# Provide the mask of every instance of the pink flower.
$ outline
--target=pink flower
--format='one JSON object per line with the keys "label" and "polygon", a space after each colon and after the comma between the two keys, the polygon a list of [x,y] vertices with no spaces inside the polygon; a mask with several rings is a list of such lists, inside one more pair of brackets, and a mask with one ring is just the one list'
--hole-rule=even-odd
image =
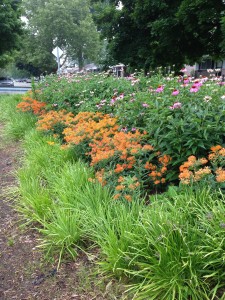
{"label": "pink flower", "polygon": [[173,96],[175,96],[179,94],[179,90],[175,89],[174,89],[172,93]]}
{"label": "pink flower", "polygon": [[202,86],[202,82],[198,80],[196,80],[195,79],[194,86],[199,87],[201,87]]}
{"label": "pink flower", "polygon": [[190,89],[191,94],[192,93],[194,93],[198,92],[199,88],[199,87],[194,84]]}
{"label": "pink flower", "polygon": [[110,102],[110,104],[111,106],[115,104],[116,101],[113,97]]}
{"label": "pink flower", "polygon": [[188,70],[185,68],[183,68],[179,71],[182,72],[186,72]]}
{"label": "pink flower", "polygon": [[189,83],[189,79],[187,78],[185,78],[183,82],[184,84],[188,84]]}
{"label": "pink flower", "polygon": [[146,108],[150,106],[146,103],[143,103],[142,106]]}
{"label": "pink flower", "polygon": [[159,87],[155,90],[155,92],[159,93],[163,92],[164,88],[164,87],[160,85],[161,86],[157,86]]}
{"label": "pink flower", "polygon": [[175,109],[179,109],[183,106],[182,105],[180,102],[176,102],[172,105],[174,106],[170,106],[169,109],[174,110]]}

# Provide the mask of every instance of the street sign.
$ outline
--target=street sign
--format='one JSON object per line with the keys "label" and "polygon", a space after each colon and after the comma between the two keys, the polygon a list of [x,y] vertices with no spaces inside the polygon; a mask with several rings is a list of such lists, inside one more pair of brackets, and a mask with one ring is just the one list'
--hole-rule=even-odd
{"label": "street sign", "polygon": [[57,46],[58,47],[54,48],[52,52],[55,57],[56,55],[58,66],[58,70],[57,72],[59,76],[61,72],[60,67],[60,57],[63,53],[63,51]]}
{"label": "street sign", "polygon": [[60,57],[63,53],[63,51],[58,47],[57,47],[53,49],[52,54],[57,57],[59,56]]}

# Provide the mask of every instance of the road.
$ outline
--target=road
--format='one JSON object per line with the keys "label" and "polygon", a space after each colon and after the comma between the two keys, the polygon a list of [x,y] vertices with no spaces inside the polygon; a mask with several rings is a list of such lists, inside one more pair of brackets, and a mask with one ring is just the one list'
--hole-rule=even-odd
{"label": "road", "polygon": [[14,87],[0,87],[0,94],[23,94],[27,91],[31,89],[31,84],[29,83],[25,83],[15,82],[14,85]]}

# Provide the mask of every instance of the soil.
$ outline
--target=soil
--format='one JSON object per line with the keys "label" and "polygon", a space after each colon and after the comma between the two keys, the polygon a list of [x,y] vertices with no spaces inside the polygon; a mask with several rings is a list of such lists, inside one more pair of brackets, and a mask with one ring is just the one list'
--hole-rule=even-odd
{"label": "soil", "polygon": [[118,283],[113,280],[104,281],[99,275],[95,275],[96,267],[93,262],[88,259],[86,255],[80,254],[76,260],[63,263],[58,271],[56,268],[58,262],[48,263],[43,259],[43,254],[37,249],[39,234],[30,228],[22,227],[21,219],[15,209],[15,205],[18,195],[16,191],[17,184],[15,171],[19,166],[20,161],[23,154],[19,142],[12,141],[7,143],[3,136],[4,130],[4,125],[0,123],[0,300],[31,300],[35,299],[44,300],[92,300],[128,299],[123,294]]}

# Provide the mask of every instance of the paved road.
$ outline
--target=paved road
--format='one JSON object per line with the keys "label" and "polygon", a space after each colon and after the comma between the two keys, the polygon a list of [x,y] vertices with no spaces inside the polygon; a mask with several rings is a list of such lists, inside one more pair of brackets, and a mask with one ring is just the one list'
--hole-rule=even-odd
{"label": "paved road", "polygon": [[27,83],[23,83],[15,82],[14,87],[0,87],[0,94],[22,94],[31,89],[31,84]]}

